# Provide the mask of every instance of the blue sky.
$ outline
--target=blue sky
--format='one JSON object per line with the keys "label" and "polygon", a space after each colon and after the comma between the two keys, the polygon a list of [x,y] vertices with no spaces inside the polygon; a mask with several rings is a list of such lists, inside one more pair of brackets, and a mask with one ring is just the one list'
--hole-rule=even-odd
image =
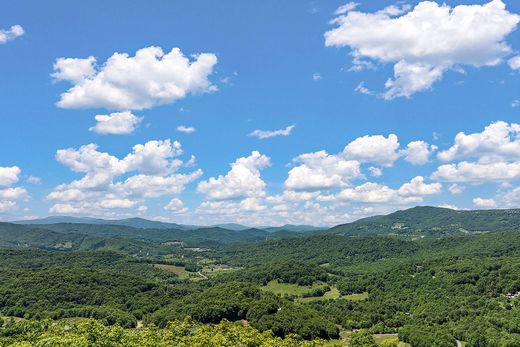
{"label": "blue sky", "polygon": [[[339,1],[223,1],[159,1],[155,2],[91,1],[87,3],[23,1],[5,3],[0,14],[0,122],[0,218],[4,220],[60,214],[89,215],[110,218],[137,216],[186,223],[242,222],[249,225],[295,223],[329,225],[416,205],[452,206],[458,208],[520,207],[520,132],[518,124],[520,89],[520,36],[518,29],[520,6],[516,1],[473,1],[439,3],[386,1],[351,3]],[[253,132],[284,130],[265,138],[249,135]],[[117,53],[127,53],[111,67],[105,62]],[[177,60],[165,63],[174,47]],[[135,56],[139,50],[149,58],[136,61]],[[196,129],[189,133],[176,130],[180,126]],[[105,115],[106,122],[96,121],[95,115]]]}

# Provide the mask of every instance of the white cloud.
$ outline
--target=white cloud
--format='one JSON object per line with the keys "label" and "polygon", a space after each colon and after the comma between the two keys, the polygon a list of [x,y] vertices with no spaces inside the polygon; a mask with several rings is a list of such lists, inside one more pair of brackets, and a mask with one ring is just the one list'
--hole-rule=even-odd
{"label": "white cloud", "polygon": [[178,160],[172,160],[172,158],[177,157],[183,154],[183,151],[180,142],[168,139],[163,141],[155,140],[149,141],[143,145],[144,144],[138,144],[133,147],[133,151],[124,158],[123,163],[127,165],[127,170],[134,170],[142,173],[156,175],[164,175],[177,170],[182,164],[182,162]]}
{"label": "white cloud", "polygon": [[520,124],[510,123],[499,121],[486,126],[483,132],[466,135],[463,131],[456,135],[454,145],[447,150],[441,152],[437,155],[440,160],[447,161],[464,158],[478,158],[485,161],[493,162],[500,159],[501,160],[520,159]]}
{"label": "white cloud", "polygon": [[4,213],[15,208],[16,206],[16,202],[12,201],[0,201],[0,213]]}
{"label": "white cloud", "polygon": [[322,75],[319,73],[314,73],[312,76],[312,77],[314,81],[318,81],[322,79]]}
{"label": "white cloud", "polygon": [[398,191],[399,194],[403,196],[421,196],[438,194],[441,192],[442,186],[440,183],[434,183],[428,184],[424,183],[424,177],[420,176],[416,176],[409,182],[402,185]]}
{"label": "white cloud", "polygon": [[356,9],[359,5],[359,3],[353,2],[351,1],[337,8],[337,9],[334,14],[337,15],[341,15]]}
{"label": "white cloud", "polygon": [[206,198],[219,200],[224,199],[234,199],[252,197],[261,197],[265,195],[265,183],[260,176],[260,170],[261,170],[271,165],[270,158],[257,151],[253,151],[248,157],[242,157],[236,160],[231,166],[231,170],[224,176],[212,177],[208,180],[199,183],[197,189],[198,192],[206,195]]}
{"label": "white cloud", "polygon": [[452,204],[449,204],[446,203],[436,206],[440,208],[445,208],[454,210],[458,210],[460,209],[456,206]]}
{"label": "white cloud", "polygon": [[378,164],[385,167],[390,167],[399,158],[399,154],[397,151],[399,147],[398,137],[394,134],[390,134],[387,138],[381,135],[366,136],[360,137],[349,143],[343,150],[343,155],[348,159],[357,160],[361,162],[368,162]]}
{"label": "white cloud", "polygon": [[191,155],[190,159],[186,162],[184,164],[185,167],[193,167],[197,165],[196,157],[193,155]]}
{"label": "white cloud", "polygon": [[520,68],[520,55],[518,55],[510,59],[509,60],[508,62],[511,69],[515,70],[519,70]]}
{"label": "white cloud", "polygon": [[19,187],[16,187],[12,188],[0,189],[0,200],[17,200],[22,198],[27,197],[27,191],[23,188]]}
{"label": "white cloud", "polygon": [[473,203],[476,207],[481,208],[495,208],[497,205],[494,199],[486,199],[478,197],[477,197],[473,199]]}
{"label": "white cloud", "polygon": [[57,80],[69,81],[73,86],[67,91],[62,94],[58,106],[64,108],[102,108],[120,110],[127,110],[144,109],[159,105],[172,103],[187,96],[187,95],[215,91],[216,87],[212,85],[208,78],[217,62],[217,57],[213,54],[200,54],[195,56],[191,62],[177,47],[166,53],[159,47],[147,47],[138,50],[134,57],[124,53],[114,53],[103,65],[96,64],[96,59],[92,57],[83,59],[73,58],[59,58],[54,65],[54,72],[52,76]]}
{"label": "white cloud", "polygon": [[368,169],[372,177],[378,177],[382,176],[383,172],[380,168],[371,166],[373,167],[369,167]]}
{"label": "white cloud", "polygon": [[186,208],[185,208],[183,203],[180,199],[176,198],[174,198],[170,200],[168,204],[164,206],[164,210],[179,214],[181,213],[185,213],[189,210]]}
{"label": "white cloud", "polygon": [[520,206],[520,187],[518,187],[507,191],[506,193],[501,196],[501,200],[506,207],[513,208],[519,208]]}
{"label": "white cloud", "polygon": [[57,151],[56,159],[60,162],[74,171],[84,173],[83,177],[68,183],[58,185],[52,192],[47,195],[47,200],[54,201],[55,205],[48,211],[52,213],[74,213],[103,215],[108,210],[131,209],[136,213],[145,213],[146,206],[142,205],[146,199],[178,194],[184,190],[186,185],[202,176],[202,170],[197,170],[190,173],[183,174],[175,172],[184,164],[178,157],[183,154],[180,142],[168,140],[154,140],[135,145],[130,153],[121,159],[107,153],[99,152],[97,145],[91,144],[83,146],[78,149],[69,148]]}
{"label": "white cloud", "polygon": [[439,166],[436,171],[432,174],[432,179],[449,182],[475,182],[477,183],[489,181],[510,181],[520,178],[520,162],[508,163],[503,162],[489,163],[475,163],[464,161],[456,164],[447,164]]}
{"label": "white cloud", "polygon": [[291,126],[287,126],[285,129],[273,130],[267,130],[269,131],[261,130],[255,130],[249,134],[249,136],[258,137],[256,138],[262,139],[269,138],[277,136],[287,136],[291,135],[292,131],[295,127],[295,125],[289,125]]}
{"label": "white cloud", "polygon": [[78,172],[92,173],[99,172],[106,172],[112,174],[120,174],[125,172],[127,168],[126,163],[118,158],[107,153],[97,151],[99,145],[93,144],[89,144],[80,147],[78,150],[71,148],[57,150],[56,155],[56,160],[69,168],[73,171]]}
{"label": "white cloud", "polygon": [[15,166],[11,167],[0,167],[0,187],[3,187],[10,186],[15,183],[18,182],[21,171],[19,167]]}
{"label": "white cloud", "polygon": [[96,74],[96,69],[95,65],[96,61],[95,57],[91,56],[83,59],[79,58],[58,58],[53,66],[55,72],[50,75],[57,81],[61,81],[62,80],[77,84],[77,83],[81,83],[85,80],[92,77]]}
{"label": "white cloud", "polygon": [[451,184],[448,189],[450,192],[451,193],[455,195],[461,194],[464,190],[464,187],[457,184]]}
{"label": "white cloud", "polygon": [[153,198],[166,195],[179,194],[183,192],[187,184],[199,178],[202,174],[202,170],[199,169],[189,174],[176,174],[164,176],[158,175],[135,175],[130,177],[124,181],[116,183],[113,188],[120,195],[126,195],[139,198]]}
{"label": "white cloud", "polygon": [[520,100],[516,99],[512,101],[511,106],[511,107],[515,108],[520,106]]}
{"label": "white cloud", "polygon": [[409,97],[415,93],[429,89],[436,81],[440,80],[446,71],[461,65],[480,67],[497,65],[511,52],[511,48],[505,41],[506,36],[514,31],[520,19],[519,15],[507,11],[504,3],[500,0],[493,0],[483,5],[463,5],[452,7],[429,1],[420,2],[413,8],[391,6],[374,13],[366,13],[352,11],[338,17],[332,22],[337,26],[325,34],[326,46],[351,47],[354,64],[360,68],[371,62],[394,63],[394,78],[387,81],[385,85],[387,89],[383,96],[387,99],[399,97]]}
{"label": "white cloud", "polygon": [[374,95],[375,93],[366,87],[364,82],[360,82],[356,87],[355,90],[356,92],[367,95]]}
{"label": "white cloud", "polygon": [[28,183],[33,184],[41,184],[42,182],[41,178],[34,176],[28,176],[26,180]]}
{"label": "white cloud", "polygon": [[508,181],[518,179],[520,178],[520,162],[506,163],[508,162],[482,163],[477,163],[464,161],[454,164],[447,164],[439,166],[436,171],[432,174],[431,178],[436,180],[450,182],[473,182],[477,183],[489,181]]}
{"label": "white cloud", "polygon": [[402,150],[402,155],[404,155],[404,159],[414,165],[422,165],[427,163],[431,154],[438,148],[434,145],[430,145],[423,141],[413,141],[408,144],[406,149]]}
{"label": "white cloud", "polygon": [[13,166],[11,167],[0,167],[0,214],[16,208],[17,204],[17,200],[29,197],[25,188],[21,187],[11,187],[18,182],[21,171],[18,166]]}
{"label": "white cloud", "polygon": [[340,187],[348,185],[350,180],[362,177],[360,170],[360,163],[355,160],[348,160],[343,158],[339,155],[331,155],[324,151],[303,154],[295,158],[293,161],[301,164],[291,169],[288,174],[288,177],[284,184],[285,188],[289,190],[314,190],[327,189],[336,187]]}
{"label": "white cloud", "polygon": [[136,201],[133,201],[129,199],[121,199],[113,198],[111,199],[103,199],[99,201],[99,205],[101,208],[108,209],[126,209],[134,207],[137,203]]}
{"label": "white cloud", "polygon": [[338,193],[337,197],[342,200],[365,203],[373,203],[377,204],[384,203],[396,204],[417,203],[423,200],[419,197],[403,197],[399,195],[398,191],[391,188],[385,185],[377,183],[368,182],[357,187],[345,189]]}
{"label": "white cloud", "polygon": [[192,133],[196,131],[196,128],[188,126],[181,125],[176,128],[177,131],[188,134]]}
{"label": "white cloud", "polygon": [[489,125],[480,133],[466,134],[462,132],[456,135],[455,142],[452,147],[437,154],[440,160],[449,161],[460,159],[474,159],[475,161],[464,160],[456,163],[440,165],[431,177],[439,181],[460,182],[473,182],[478,183],[490,181],[510,181],[520,178],[520,124],[510,123],[499,121]]}
{"label": "white cloud", "polygon": [[123,134],[129,134],[133,133],[143,118],[135,116],[129,110],[124,112],[120,112],[112,113],[108,115],[96,115],[95,119],[97,123],[95,126],[88,129],[99,134],[114,134],[118,135]]}
{"label": "white cloud", "polygon": [[302,192],[286,190],[281,195],[270,196],[266,197],[266,201],[273,204],[283,204],[289,202],[295,202],[310,201],[315,199],[320,196],[320,192],[310,192],[300,191]]}
{"label": "white cloud", "polygon": [[9,28],[11,29],[0,29],[0,44],[3,44],[16,38],[23,35],[24,33],[24,29],[19,25],[14,25]]}
{"label": "white cloud", "polygon": [[229,219],[230,215],[235,217],[239,215],[245,216],[249,215],[251,217],[251,212],[257,212],[264,211],[267,209],[265,205],[262,204],[261,200],[252,197],[237,201],[224,200],[218,201],[205,201],[198,207],[197,211],[202,214],[219,215]]}
{"label": "white cloud", "polygon": [[355,202],[382,204],[380,203],[397,204],[404,204],[417,203],[421,202],[424,196],[439,194],[441,191],[442,186],[438,183],[426,184],[423,176],[417,176],[410,181],[404,184],[398,189],[393,189],[383,184],[368,182],[353,188],[348,188],[343,190],[337,194],[337,199]]}

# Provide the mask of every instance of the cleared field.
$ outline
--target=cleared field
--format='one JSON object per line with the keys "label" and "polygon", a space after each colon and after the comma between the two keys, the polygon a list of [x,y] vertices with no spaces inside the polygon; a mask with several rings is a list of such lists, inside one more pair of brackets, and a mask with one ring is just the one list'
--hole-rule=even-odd
{"label": "cleared field", "polygon": [[277,280],[271,280],[266,286],[262,286],[261,289],[264,290],[269,291],[276,294],[283,295],[301,296],[306,293],[318,288],[325,286],[326,284],[322,282],[316,282],[311,286],[302,286],[295,284],[281,283]]}
{"label": "cleared field", "polygon": [[353,294],[352,294],[340,297],[343,299],[354,301],[360,301],[368,299],[369,295],[368,292],[363,292],[365,293]]}
{"label": "cleared field", "polygon": [[235,271],[239,269],[237,268],[236,268],[221,264],[212,264],[210,265],[204,266],[201,272],[203,274],[210,277],[212,276],[216,276],[220,274]]}
{"label": "cleared field", "polygon": [[184,269],[186,268],[182,266],[178,266],[163,264],[153,264],[154,267],[167,271],[175,273],[180,279],[186,279],[190,277],[188,272]]}
{"label": "cleared field", "polygon": [[383,344],[384,342],[389,343],[396,343],[398,347],[411,347],[410,345],[404,342],[399,341],[398,336],[397,334],[375,334],[374,336],[375,342],[379,345]]}
{"label": "cleared field", "polygon": [[330,291],[326,292],[323,296],[319,297],[313,297],[299,298],[298,301],[301,302],[309,302],[313,301],[322,300],[337,299],[341,297],[341,295],[339,291],[336,287],[332,287]]}
{"label": "cleared field", "polygon": [[300,302],[308,302],[320,300],[327,300],[331,299],[335,300],[340,298],[343,299],[347,300],[356,301],[366,300],[368,297],[368,293],[353,294],[349,295],[341,296],[340,292],[339,291],[336,287],[331,287],[331,290],[327,292],[321,297],[313,297],[301,298],[297,300]]}

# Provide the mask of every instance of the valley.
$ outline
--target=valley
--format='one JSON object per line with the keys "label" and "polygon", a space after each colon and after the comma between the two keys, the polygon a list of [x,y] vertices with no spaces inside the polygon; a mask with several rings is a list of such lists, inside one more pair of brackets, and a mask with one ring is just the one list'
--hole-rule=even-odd
{"label": "valley", "polygon": [[[505,346],[517,346],[520,340],[519,302],[516,294],[520,289],[520,232],[515,230],[517,215],[515,211],[460,212],[434,208],[415,208],[386,216],[376,217],[325,230],[307,230],[282,236],[283,230],[271,231],[256,229],[229,230],[218,227],[189,230],[146,228],[109,224],[63,223],[49,224],[0,224],[0,317],[0,345],[26,342],[37,343],[51,334],[56,341],[88,338],[89,328],[107,335],[116,334],[139,346],[145,333],[156,345],[170,346],[163,336],[194,345],[193,336],[182,333],[181,326],[200,332],[200,341],[210,341],[215,329],[231,340],[230,333],[245,339],[253,334],[259,345],[316,346],[453,346],[461,343],[468,346]],[[475,227],[475,215],[485,214],[485,231]],[[64,329],[64,324],[71,324],[76,328],[62,336],[54,335]],[[30,335],[23,333],[30,326],[37,326]],[[395,234],[396,222],[403,227]]]}

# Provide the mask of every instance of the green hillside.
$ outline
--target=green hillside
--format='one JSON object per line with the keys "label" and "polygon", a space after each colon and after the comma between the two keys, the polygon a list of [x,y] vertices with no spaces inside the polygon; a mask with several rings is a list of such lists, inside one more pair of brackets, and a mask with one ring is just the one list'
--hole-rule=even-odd
{"label": "green hillside", "polygon": [[351,235],[387,234],[410,235],[441,235],[475,233],[497,231],[520,230],[520,209],[488,210],[473,210],[469,211],[423,206],[395,212],[388,215],[365,218],[351,223],[336,226],[326,231],[333,234]]}

